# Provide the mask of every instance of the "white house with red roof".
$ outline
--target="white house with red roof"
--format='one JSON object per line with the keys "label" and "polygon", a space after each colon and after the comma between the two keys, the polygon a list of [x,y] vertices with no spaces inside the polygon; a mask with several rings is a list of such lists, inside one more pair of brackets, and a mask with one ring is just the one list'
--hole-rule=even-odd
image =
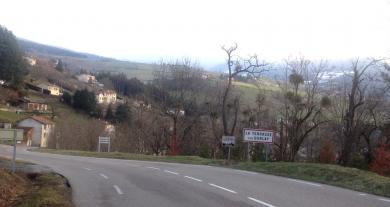
{"label": "white house with red roof", "polygon": [[17,127],[28,127],[33,129],[31,142],[26,143],[28,146],[43,147],[48,147],[48,141],[54,130],[55,124],[54,122],[42,116],[31,116],[31,117],[24,119],[18,123]]}

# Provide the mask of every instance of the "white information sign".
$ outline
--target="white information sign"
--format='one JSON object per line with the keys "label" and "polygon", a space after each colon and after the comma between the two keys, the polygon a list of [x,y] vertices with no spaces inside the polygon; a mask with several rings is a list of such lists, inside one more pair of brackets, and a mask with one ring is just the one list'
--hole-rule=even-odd
{"label": "white information sign", "polygon": [[108,144],[108,152],[110,152],[110,137],[99,137],[98,150],[99,153],[101,150],[101,144]]}
{"label": "white information sign", "polygon": [[102,144],[109,144],[110,142],[110,137],[99,137],[99,143]]}
{"label": "white information sign", "polygon": [[0,140],[13,140],[14,136],[14,131],[16,131],[16,140],[18,141],[22,141],[23,139],[23,130],[21,129],[0,129]]}
{"label": "white information sign", "polygon": [[242,141],[247,142],[251,142],[268,143],[273,143],[274,131],[270,130],[258,129],[245,129],[243,130],[244,140]]}
{"label": "white information sign", "polygon": [[235,144],[235,137],[233,136],[222,136],[222,144],[225,145],[230,145],[234,146]]}

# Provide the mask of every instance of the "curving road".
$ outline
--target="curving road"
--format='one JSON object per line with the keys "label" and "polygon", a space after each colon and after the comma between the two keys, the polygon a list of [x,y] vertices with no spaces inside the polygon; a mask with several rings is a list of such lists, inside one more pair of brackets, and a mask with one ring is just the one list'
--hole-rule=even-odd
{"label": "curving road", "polygon": [[[201,207],[244,207],[248,206],[271,207],[390,207],[390,199],[331,186],[263,174],[245,171],[216,167],[169,163],[124,160],[70,156],[31,152],[18,148],[17,158],[23,160],[51,167],[55,171],[62,174],[68,178],[73,189],[73,198],[77,207],[122,207],[151,207],[155,206],[162,207],[184,207],[188,206]],[[0,145],[0,155],[10,157],[12,150],[11,146]]]}

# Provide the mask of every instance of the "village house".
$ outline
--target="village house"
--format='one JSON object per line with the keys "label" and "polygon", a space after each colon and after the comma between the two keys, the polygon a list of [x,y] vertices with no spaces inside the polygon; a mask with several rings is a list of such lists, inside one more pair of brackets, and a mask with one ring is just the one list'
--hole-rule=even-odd
{"label": "village house", "polygon": [[48,105],[44,102],[46,101],[40,100],[34,100],[26,98],[22,98],[18,100],[21,104],[21,108],[29,112],[35,112],[33,111],[43,112],[47,112],[48,110]]}
{"label": "village house", "polygon": [[24,57],[24,58],[29,65],[31,66],[35,66],[37,62],[38,61],[34,58],[30,57]]}
{"label": "village house", "polygon": [[18,126],[14,128],[18,129],[22,129],[23,131],[23,137],[22,144],[24,144],[29,147],[33,146],[32,145],[32,139],[34,128],[30,127],[24,127],[20,126],[19,128]]}
{"label": "village house", "polygon": [[41,116],[32,116],[30,117],[25,119],[19,122],[17,126],[19,128],[31,130],[30,128],[32,128],[32,135],[30,140],[32,141],[27,140],[27,146],[42,147],[48,147],[48,141],[54,130],[55,125],[54,122],[53,122],[46,118]]}
{"label": "village house", "polygon": [[12,128],[12,124],[10,123],[0,123],[0,128],[3,129],[11,129]]}
{"label": "village house", "polygon": [[136,100],[133,102],[133,106],[137,108],[143,108],[141,109],[151,110],[152,108],[151,104],[148,104],[141,100]]}
{"label": "village house", "polygon": [[80,82],[89,83],[96,83],[97,81],[95,77],[95,76],[87,74],[81,74],[77,76],[77,78]]}
{"label": "village house", "polygon": [[116,103],[117,97],[117,95],[115,91],[111,90],[100,90],[94,95],[96,95],[96,99],[98,104],[112,104]]}
{"label": "village house", "polygon": [[57,86],[52,84],[39,84],[38,87],[42,89],[42,92],[46,90],[49,95],[58,96],[62,95],[60,87]]}

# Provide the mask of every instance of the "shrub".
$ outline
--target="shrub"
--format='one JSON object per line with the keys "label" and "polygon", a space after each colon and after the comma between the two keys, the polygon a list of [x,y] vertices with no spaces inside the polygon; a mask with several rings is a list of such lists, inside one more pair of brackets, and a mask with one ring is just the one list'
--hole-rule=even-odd
{"label": "shrub", "polygon": [[386,149],[388,149],[387,145],[383,144],[382,144],[375,150],[374,154],[374,158],[370,166],[370,170],[384,176],[390,176],[390,152]]}
{"label": "shrub", "polygon": [[319,161],[322,163],[334,163],[336,158],[334,150],[334,146],[330,139],[326,139],[324,143],[320,152]]}

